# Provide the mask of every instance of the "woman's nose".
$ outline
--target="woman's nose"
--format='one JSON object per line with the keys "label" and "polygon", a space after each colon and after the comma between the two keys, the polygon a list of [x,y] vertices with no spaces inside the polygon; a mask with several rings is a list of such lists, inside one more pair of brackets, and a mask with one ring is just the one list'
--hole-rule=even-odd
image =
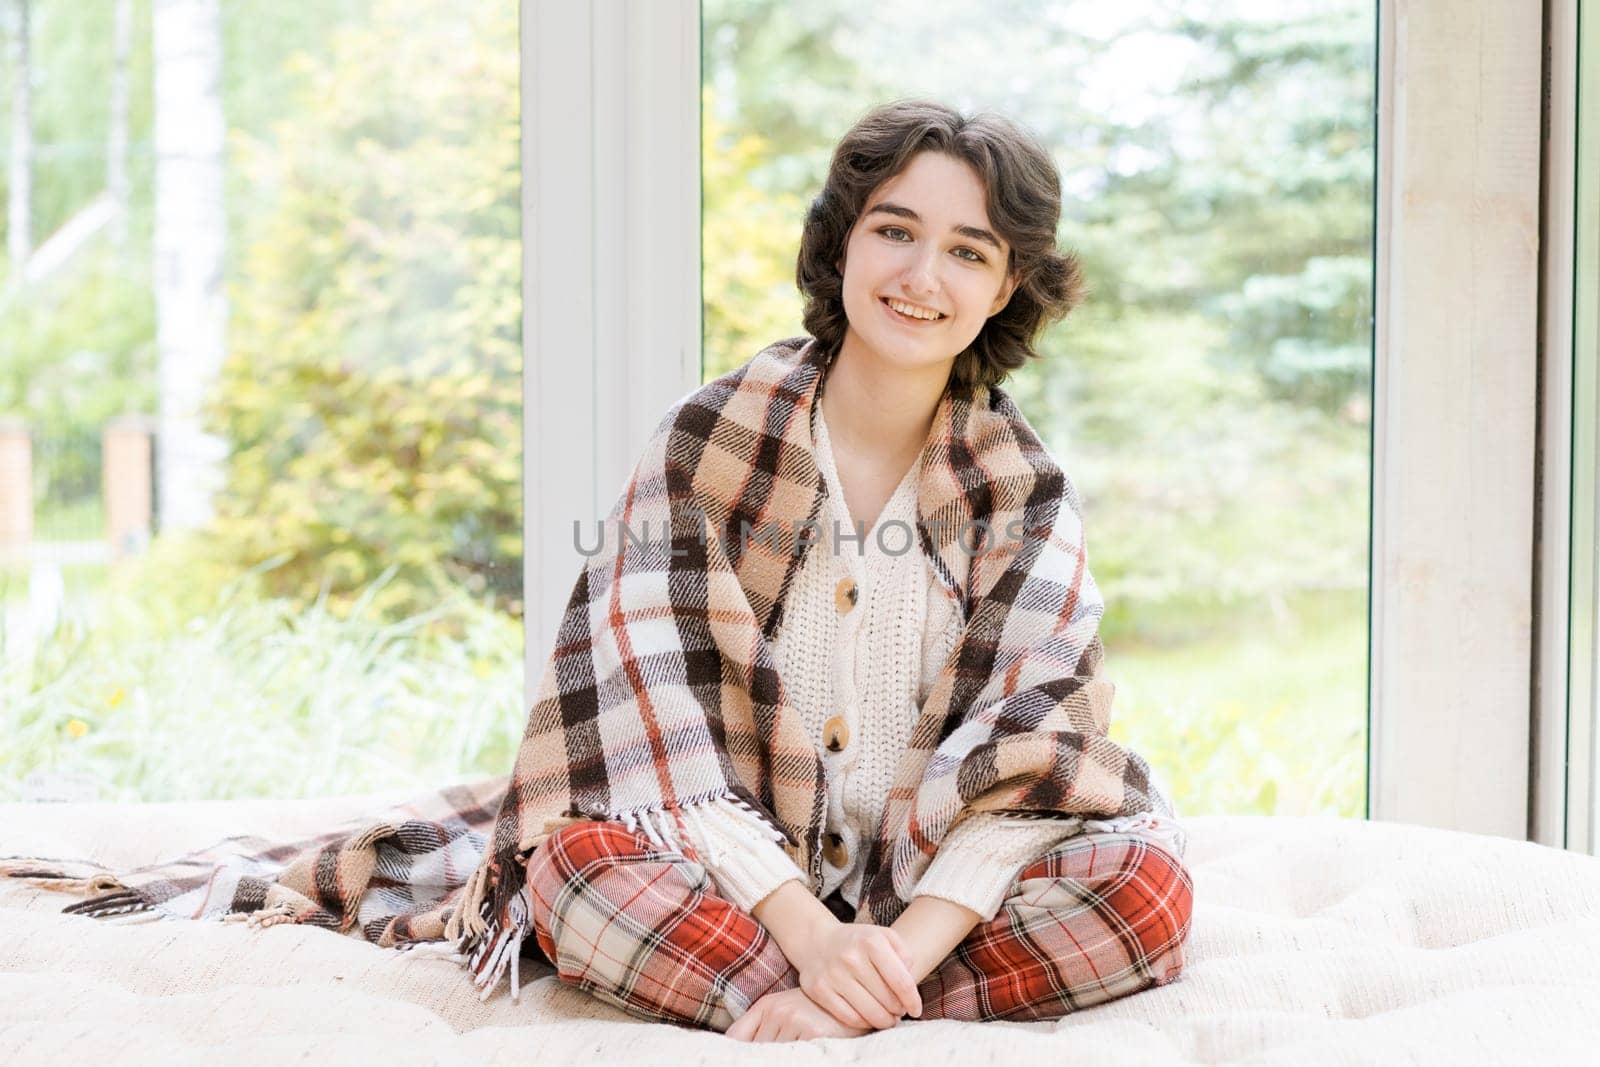
{"label": "woman's nose", "polygon": [[937,289],[937,272],[935,268],[935,261],[931,253],[918,254],[906,274],[906,288],[910,291],[929,293]]}

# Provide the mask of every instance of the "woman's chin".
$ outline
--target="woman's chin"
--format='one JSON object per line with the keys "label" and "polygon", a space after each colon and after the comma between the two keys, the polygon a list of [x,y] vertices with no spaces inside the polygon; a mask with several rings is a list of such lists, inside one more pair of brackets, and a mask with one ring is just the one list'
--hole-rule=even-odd
{"label": "woman's chin", "polygon": [[951,350],[952,338],[946,331],[938,331],[940,336],[919,337],[915,332],[898,328],[891,323],[882,329],[857,330],[852,326],[849,332],[855,335],[853,343],[847,335],[846,346],[854,348],[869,361],[899,372],[924,372],[936,367],[948,368],[964,348]]}
{"label": "woman's chin", "polygon": [[886,368],[902,373],[927,373],[937,368],[947,371],[958,353],[945,352],[942,347],[890,341],[868,349],[871,358]]}

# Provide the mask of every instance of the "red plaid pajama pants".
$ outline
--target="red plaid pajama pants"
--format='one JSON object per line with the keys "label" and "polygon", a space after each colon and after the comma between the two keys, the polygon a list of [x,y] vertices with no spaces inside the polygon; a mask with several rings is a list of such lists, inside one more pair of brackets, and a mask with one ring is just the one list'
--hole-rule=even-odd
{"label": "red plaid pajama pants", "polygon": [[[770,934],[754,917],[718,895],[706,868],[616,822],[586,821],[567,825],[547,839],[530,859],[528,885],[537,943],[555,965],[559,979],[637,1017],[723,1032],[762,995],[799,985],[798,974]],[[1045,1020],[1178,979],[1191,918],[1192,879],[1180,859],[1135,833],[1088,832],[1076,835],[1047,851],[1018,874],[994,920],[980,923],[920,984],[924,1020]]]}

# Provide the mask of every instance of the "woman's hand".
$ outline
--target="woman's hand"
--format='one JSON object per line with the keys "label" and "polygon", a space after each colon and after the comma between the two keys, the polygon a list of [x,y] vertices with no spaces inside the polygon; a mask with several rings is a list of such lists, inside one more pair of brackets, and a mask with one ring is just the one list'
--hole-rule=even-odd
{"label": "woman's hand", "polygon": [[816,1037],[855,1037],[871,1032],[871,1028],[857,1028],[846,1026],[811,1000],[801,988],[791,988],[762,996],[725,1032],[726,1036],[739,1040],[757,1042],[775,1042],[810,1039]]}
{"label": "woman's hand", "polygon": [[886,1029],[895,1026],[903,1015],[921,1016],[922,1001],[911,969],[912,954],[902,935],[892,928],[862,923],[838,923],[821,931],[799,958],[789,957],[799,974],[801,990],[817,1005],[827,1010],[836,1020],[848,1027]]}

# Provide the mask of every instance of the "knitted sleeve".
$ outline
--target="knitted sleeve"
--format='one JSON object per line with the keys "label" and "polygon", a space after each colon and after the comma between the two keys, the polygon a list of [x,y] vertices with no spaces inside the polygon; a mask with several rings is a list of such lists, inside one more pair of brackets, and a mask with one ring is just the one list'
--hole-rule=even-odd
{"label": "knitted sleeve", "polygon": [[958,903],[978,913],[986,923],[998,913],[1012,883],[1021,870],[1053,846],[1082,830],[1081,818],[1044,819],[1022,819],[989,812],[978,812],[957,823],[945,837],[911,896],[932,896]]}
{"label": "knitted sleeve", "polygon": [[791,878],[806,882],[806,875],[773,836],[769,828],[756,817],[730,800],[720,799],[682,808],[688,841],[684,842],[673,820],[659,817],[640,821],[642,831],[665,846],[686,856],[693,854],[709,874],[720,896],[747,912]]}

